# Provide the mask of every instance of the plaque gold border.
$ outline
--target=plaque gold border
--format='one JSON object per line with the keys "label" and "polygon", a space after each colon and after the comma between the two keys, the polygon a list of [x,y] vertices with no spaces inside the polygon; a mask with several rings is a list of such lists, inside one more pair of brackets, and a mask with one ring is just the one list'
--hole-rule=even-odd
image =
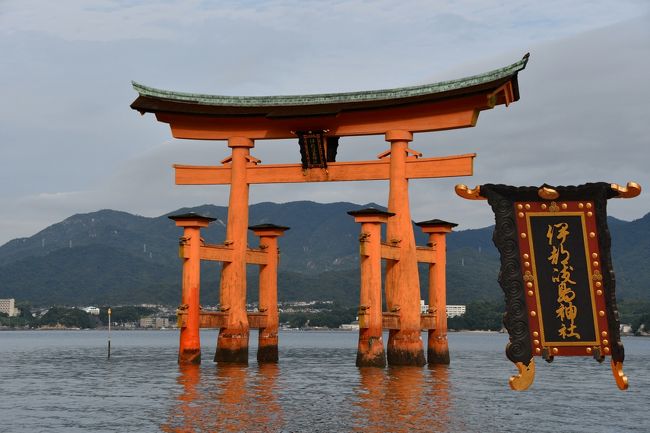
{"label": "plaque gold border", "polygon": [[[592,252],[589,245],[587,229],[586,225],[585,212],[576,211],[544,212],[532,211],[528,212],[524,211],[526,220],[526,230],[530,256],[530,260],[534,282],[534,291],[536,300],[537,320],[539,324],[541,343],[541,347],[582,346],[600,346],[601,344],[599,323],[593,283],[593,269],[591,259]],[[580,217],[580,223],[582,230],[585,259],[587,266],[587,276],[589,287],[589,293],[592,311],[592,317],[596,339],[595,341],[572,341],[568,342],[554,341],[547,341],[543,318],[543,312],[541,308],[541,301],[539,291],[540,286],[536,266],[536,262],[534,246],[534,241],[531,229],[531,217],[554,217],[561,216]]]}

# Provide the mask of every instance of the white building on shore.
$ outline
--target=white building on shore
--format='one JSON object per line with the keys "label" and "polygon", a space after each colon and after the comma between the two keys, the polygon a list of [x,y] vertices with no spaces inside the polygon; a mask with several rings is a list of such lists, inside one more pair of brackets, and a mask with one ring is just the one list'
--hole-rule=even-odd
{"label": "white building on shore", "polygon": [[446,313],[448,318],[465,315],[466,311],[466,305],[446,305]]}
{"label": "white building on shore", "polygon": [[13,317],[18,315],[20,314],[20,310],[16,308],[15,307],[15,301],[14,297],[9,299],[0,299],[0,313],[4,313],[8,315],[9,317]]}
{"label": "white building on shore", "polygon": [[[466,312],[466,305],[446,305],[446,312],[447,318],[450,318],[464,315]],[[425,300],[420,300],[420,309],[421,313],[425,313],[429,312],[429,305],[425,304]]]}
{"label": "white building on shore", "polygon": [[89,314],[97,316],[100,314],[100,310],[98,307],[90,306],[88,307],[86,307],[82,308],[82,310]]}
{"label": "white building on shore", "polygon": [[170,326],[169,319],[167,318],[154,317],[148,316],[149,317],[144,317],[140,319],[140,328],[154,328],[158,329],[163,328],[167,328]]}

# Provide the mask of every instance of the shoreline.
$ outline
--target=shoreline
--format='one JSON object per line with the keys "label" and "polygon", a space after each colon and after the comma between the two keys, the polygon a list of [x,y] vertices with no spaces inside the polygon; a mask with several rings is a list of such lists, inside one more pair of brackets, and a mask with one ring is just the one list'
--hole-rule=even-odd
{"label": "shoreline", "polygon": [[[104,331],[108,332],[108,327],[86,328],[45,327],[39,328],[22,328],[0,327],[0,332],[36,331],[61,332],[71,332]],[[280,331],[289,332],[358,332],[358,330],[354,329],[326,328],[280,328]],[[164,332],[173,331],[178,331],[180,328],[119,328],[111,327],[111,332],[127,332],[132,331],[147,332],[160,331]],[[450,328],[449,333],[494,334],[507,334],[506,332],[486,330],[451,330]],[[642,334],[638,335],[630,333],[621,333],[621,337],[640,337],[645,338],[650,337],[650,333]],[[207,330],[218,330],[218,328],[200,328]]]}

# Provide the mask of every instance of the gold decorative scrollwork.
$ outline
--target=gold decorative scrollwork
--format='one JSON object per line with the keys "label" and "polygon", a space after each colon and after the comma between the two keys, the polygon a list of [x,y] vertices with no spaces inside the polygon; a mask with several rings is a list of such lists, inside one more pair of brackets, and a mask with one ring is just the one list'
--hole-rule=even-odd
{"label": "gold decorative scrollwork", "polygon": [[538,196],[543,199],[548,200],[554,200],[558,198],[559,197],[559,193],[555,189],[548,187],[543,187],[538,189]]}
{"label": "gold decorative scrollwork", "polygon": [[611,362],[611,368],[617,385],[620,390],[628,390],[628,380],[627,376],[623,373],[623,362],[617,362],[612,359]]}
{"label": "gold decorative scrollwork", "polygon": [[527,367],[523,362],[514,363],[520,373],[510,377],[509,382],[511,389],[518,391],[523,391],[529,388],[532,384],[534,380],[535,374],[535,365],[534,358],[531,359]]}
{"label": "gold decorative scrollwork", "polygon": [[634,182],[628,182],[626,187],[623,187],[615,183],[611,183],[611,188],[618,193],[617,198],[632,198],[636,197],[641,194],[642,188],[638,183]]}
{"label": "gold decorative scrollwork", "polygon": [[525,271],[523,278],[525,282],[533,282],[534,280],[534,278],[531,272],[529,271]]}
{"label": "gold decorative scrollwork", "polygon": [[457,195],[463,198],[471,200],[485,200],[486,198],[480,195],[480,185],[475,187],[474,189],[471,189],[467,186],[463,184],[457,184],[455,187],[455,191]]}

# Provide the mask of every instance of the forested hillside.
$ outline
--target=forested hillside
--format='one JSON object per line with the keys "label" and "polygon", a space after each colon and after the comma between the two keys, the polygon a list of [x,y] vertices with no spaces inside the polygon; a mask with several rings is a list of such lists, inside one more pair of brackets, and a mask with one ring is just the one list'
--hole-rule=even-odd
{"label": "forested hillside", "polygon": [[[149,218],[111,210],[75,215],[49,227],[31,237],[12,240],[0,248],[0,297],[11,297],[37,305],[66,304],[70,305],[160,303],[173,305],[179,302],[181,264],[177,255],[178,239],[182,232],[166,216],[191,211],[218,219],[202,232],[207,243],[218,243],[224,241],[227,207],[205,205],[193,208],[184,208],[156,218]],[[280,300],[334,300],[347,305],[358,304],[358,241],[359,227],[346,211],[368,206],[342,202],[326,204],[302,201],[282,204],[262,203],[250,206],[250,224],[273,223],[291,227],[279,241],[281,252],[279,294]],[[467,303],[477,300],[501,301],[502,294],[497,282],[499,259],[491,240],[492,227],[462,231],[462,225],[448,237],[448,303]],[[650,300],[646,286],[650,276],[650,268],[643,266],[650,256],[650,214],[641,219],[627,222],[609,218],[618,295],[621,300]],[[218,304],[219,264],[204,263],[202,277],[202,304]],[[257,300],[257,268],[249,265],[248,274],[249,301]],[[427,238],[415,227],[417,244],[424,245]],[[421,265],[422,288],[426,288],[426,266]],[[258,240],[251,234],[249,244],[254,247]]]}

